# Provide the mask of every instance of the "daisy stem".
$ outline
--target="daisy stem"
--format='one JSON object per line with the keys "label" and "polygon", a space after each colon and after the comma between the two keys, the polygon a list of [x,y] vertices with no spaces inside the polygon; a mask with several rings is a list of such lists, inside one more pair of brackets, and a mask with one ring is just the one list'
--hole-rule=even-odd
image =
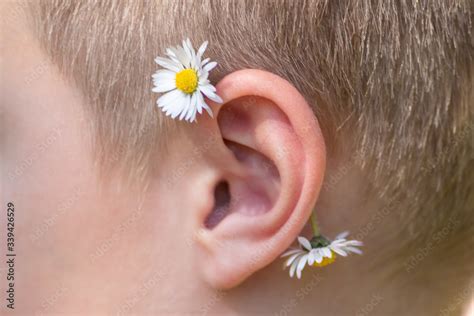
{"label": "daisy stem", "polygon": [[311,225],[313,232],[314,236],[318,236],[320,235],[319,228],[317,222],[316,216],[314,212],[312,212],[310,217]]}

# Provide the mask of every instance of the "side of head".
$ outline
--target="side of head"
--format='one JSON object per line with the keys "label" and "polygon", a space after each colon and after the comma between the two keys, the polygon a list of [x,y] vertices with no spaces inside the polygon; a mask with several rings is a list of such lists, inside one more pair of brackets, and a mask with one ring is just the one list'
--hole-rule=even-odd
{"label": "side of head", "polygon": [[[37,262],[38,270],[28,272],[23,284],[35,284],[57,270],[62,271],[60,280],[44,285],[46,292],[84,287],[86,275],[97,280],[87,282],[90,293],[101,292],[114,307],[101,300],[91,302],[83,311],[154,312],[174,311],[302,313],[307,311],[357,313],[377,295],[377,311],[411,312],[422,310],[442,311],[470,283],[473,239],[474,127],[472,4],[437,1],[425,5],[413,0],[402,4],[347,3],[316,1],[262,3],[215,1],[158,3],[115,1],[42,1],[4,9],[24,18],[7,21],[5,69],[11,80],[1,79],[6,103],[3,113],[6,144],[16,144],[5,158],[5,174],[11,184],[6,193],[30,209],[31,217],[21,228],[29,238],[22,249]],[[195,44],[209,40],[208,55],[219,64],[210,76],[225,103],[212,105],[214,118],[202,114],[194,125],[169,119],[156,106],[157,95],[151,92],[155,56],[189,36]],[[301,284],[287,278],[278,258],[306,228],[311,211],[318,213],[321,228],[332,236],[347,228],[365,244],[364,256],[338,262],[327,268],[307,273]],[[44,305],[47,295],[31,299],[31,309],[72,310],[86,300],[86,293],[66,291],[54,306]],[[389,299],[393,294],[410,303],[403,306]],[[7,133],[15,123],[23,133]],[[426,282],[439,285],[441,274],[443,286],[426,288]],[[345,300],[344,306],[335,306],[334,300]],[[112,284],[104,292],[100,283]],[[26,93],[16,90],[26,83]],[[134,291],[144,294],[134,301]],[[44,249],[54,249],[45,257]]]}

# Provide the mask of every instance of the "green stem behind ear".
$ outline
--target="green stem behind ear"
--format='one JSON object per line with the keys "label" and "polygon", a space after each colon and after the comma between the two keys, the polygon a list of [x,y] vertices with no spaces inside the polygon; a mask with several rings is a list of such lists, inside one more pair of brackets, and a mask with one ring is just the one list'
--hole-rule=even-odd
{"label": "green stem behind ear", "polygon": [[320,236],[319,228],[317,222],[316,216],[314,211],[313,210],[310,217],[311,225],[313,232],[314,236]]}

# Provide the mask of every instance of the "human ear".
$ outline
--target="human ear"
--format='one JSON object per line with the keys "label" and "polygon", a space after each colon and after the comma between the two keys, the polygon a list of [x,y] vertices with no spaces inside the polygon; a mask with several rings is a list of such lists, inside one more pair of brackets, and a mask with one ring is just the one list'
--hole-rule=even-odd
{"label": "human ear", "polygon": [[216,143],[212,151],[224,153],[220,155],[207,155],[207,166],[216,174],[215,181],[208,181],[206,185],[213,185],[207,192],[214,192],[213,203],[196,212],[195,229],[200,231],[196,238],[198,266],[204,280],[215,288],[230,288],[240,283],[253,273],[271,263],[294,241],[305,225],[319,194],[325,170],[326,151],[323,137],[317,120],[306,100],[291,83],[276,75],[265,71],[248,69],[237,71],[226,76],[217,84],[217,91],[224,101],[222,106],[213,106],[218,121],[207,118],[197,126],[219,136],[222,141]]}

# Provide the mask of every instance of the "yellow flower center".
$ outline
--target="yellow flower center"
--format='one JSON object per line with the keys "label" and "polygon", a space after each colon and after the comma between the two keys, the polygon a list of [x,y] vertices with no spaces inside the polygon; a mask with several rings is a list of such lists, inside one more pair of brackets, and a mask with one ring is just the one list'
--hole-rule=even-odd
{"label": "yellow flower center", "polygon": [[323,267],[330,264],[334,262],[336,258],[336,256],[334,252],[332,252],[332,254],[331,258],[324,257],[321,263],[314,262],[313,266],[318,267]]}
{"label": "yellow flower center", "polygon": [[190,94],[194,93],[196,91],[198,84],[198,77],[196,71],[192,69],[184,69],[176,74],[175,83],[176,81],[176,86],[177,88],[185,93]]}

